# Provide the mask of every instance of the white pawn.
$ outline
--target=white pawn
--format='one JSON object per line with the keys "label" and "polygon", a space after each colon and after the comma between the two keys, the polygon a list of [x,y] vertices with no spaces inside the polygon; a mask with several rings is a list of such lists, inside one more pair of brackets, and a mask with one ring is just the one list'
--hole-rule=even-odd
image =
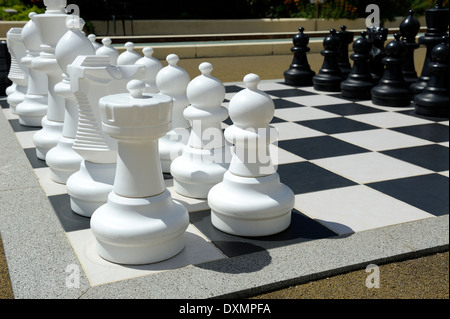
{"label": "white pawn", "polygon": [[94,34],[90,34],[89,33],[88,38],[91,42],[93,46],[95,51],[96,51],[103,46],[96,41],[97,40],[97,36]]}
{"label": "white pawn", "polygon": [[159,93],[156,83],[156,77],[158,73],[163,67],[162,63],[157,59],[152,56],[154,52],[153,47],[145,47],[143,50],[144,57],[140,58],[135,64],[144,65],[146,69],[146,77],[145,82],[146,84],[145,93]]}
{"label": "white pawn", "polygon": [[188,144],[183,150],[183,154],[172,162],[171,173],[174,179],[174,188],[176,192],[184,196],[203,199],[207,198],[208,193],[212,187],[222,181],[224,173],[228,170],[230,155],[229,148],[226,144],[221,126],[222,121],[228,118],[228,110],[221,105],[225,97],[225,88],[222,82],[211,75],[213,68],[211,64],[207,62],[200,64],[199,69],[202,74],[190,82],[187,88],[187,95],[191,105],[184,110],[184,117],[191,122],[191,131]]}
{"label": "white pawn", "polygon": [[221,231],[235,235],[252,237],[272,235],[280,232],[289,227],[291,220],[291,212],[294,206],[294,194],[290,188],[280,182],[280,178],[271,161],[269,145],[277,140],[278,136],[276,129],[269,125],[274,115],[274,103],[268,95],[257,88],[260,81],[259,75],[249,74],[243,79],[248,88],[236,94],[231,100],[229,106],[229,112],[233,125],[225,129],[225,138],[235,146],[229,169],[225,174],[223,181],[212,188],[208,195],[208,203],[211,210],[211,216],[212,224]]}
{"label": "white pawn", "polygon": [[156,78],[156,84],[161,93],[172,97],[173,101],[172,122],[170,131],[163,137],[159,141],[161,164],[164,173],[170,173],[170,165],[174,159],[181,155],[183,149],[188,141],[190,133],[190,122],[184,117],[183,113],[189,103],[186,93],[187,87],[190,81],[190,77],[186,70],[177,65],[179,58],[176,54],[169,54],[166,59],[169,64],[159,71]]}
{"label": "white pawn", "polygon": [[134,43],[128,41],[125,45],[126,51],[120,54],[117,60],[117,65],[131,65],[135,64],[138,60],[142,58],[142,56],[138,53],[134,51],[134,47],[135,47]]}
{"label": "white pawn", "polygon": [[33,20],[30,18],[37,14],[33,12],[29,14],[30,20],[27,22],[22,31],[22,40],[27,50],[27,56],[22,59],[22,63],[29,69],[29,82],[27,92],[25,96],[24,101],[17,106],[16,110],[19,117],[19,121],[21,125],[33,127],[41,127],[42,123],[42,119],[46,116],[47,112],[48,96],[48,78],[46,74],[42,72],[34,70],[32,67],[32,61],[39,57],[41,41],[38,30]]}
{"label": "white pawn", "polygon": [[109,38],[104,38],[102,41],[103,46],[102,46],[96,50],[96,55],[107,56],[110,58],[110,64],[113,65],[117,65],[117,61],[120,54],[118,50],[113,47],[112,46],[112,40]]}
{"label": "white pawn", "polygon": [[127,87],[130,93],[107,96],[99,100],[103,131],[118,141],[118,155],[116,176],[113,190],[108,197],[108,202],[95,211],[91,219],[91,229],[97,241],[97,250],[100,256],[114,263],[135,265],[153,263],[168,259],[179,253],[185,246],[185,232],[189,224],[188,212],[184,206],[172,200],[171,195],[165,186],[158,155],[158,139],[170,129],[172,101],[170,97],[160,94],[143,94],[145,82],[134,80],[129,83]]}

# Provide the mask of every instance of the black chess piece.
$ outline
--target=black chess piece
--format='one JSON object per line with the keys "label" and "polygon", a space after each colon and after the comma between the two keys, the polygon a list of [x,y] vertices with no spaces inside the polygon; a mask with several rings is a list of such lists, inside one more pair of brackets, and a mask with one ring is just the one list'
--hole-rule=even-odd
{"label": "black chess piece", "polygon": [[442,0],[438,0],[434,8],[426,10],[425,15],[426,19],[427,31],[423,36],[419,37],[418,41],[420,45],[426,45],[426,53],[421,74],[418,81],[410,85],[410,89],[414,94],[418,94],[425,88],[430,77],[429,67],[431,60],[431,52],[435,46],[439,44],[441,41],[442,36],[446,35],[449,25],[449,8],[444,8],[442,5]]}
{"label": "black chess piece", "polygon": [[378,83],[384,72],[385,67],[382,61],[384,57],[386,57],[385,49],[384,44],[387,38],[388,32],[388,28],[386,28],[371,26],[373,27],[367,28],[368,36],[369,34],[369,39],[372,44],[371,50],[370,52],[371,58],[369,62],[371,73],[375,83]]}
{"label": "black chess piece", "polygon": [[415,10],[409,10],[409,13],[405,19],[401,23],[399,27],[402,40],[406,47],[406,52],[402,67],[403,69],[403,73],[406,84],[408,87],[412,84],[418,81],[418,76],[415,68],[414,57],[414,51],[421,45],[416,42],[416,37],[420,29],[420,23],[418,19],[414,16]]}
{"label": "black chess piece", "polygon": [[414,96],[415,109],[417,114],[436,117],[449,117],[450,110],[449,99],[449,78],[450,67],[449,60],[449,36],[444,36],[441,43],[435,46],[431,52],[431,59],[432,61],[429,66],[430,78],[427,83],[427,85],[422,91],[422,92]]}
{"label": "black chess piece", "polygon": [[369,62],[370,58],[371,43],[367,37],[367,32],[363,31],[360,38],[356,39],[353,45],[353,49],[354,53],[349,57],[354,61],[352,70],[347,77],[341,84],[341,93],[343,97],[354,99],[360,99],[371,100],[371,90],[374,86],[374,82],[370,70]]}
{"label": "black chess piece", "polygon": [[411,105],[412,95],[405,83],[402,70],[402,59],[404,58],[406,47],[401,40],[401,35],[397,32],[394,36],[395,39],[387,44],[385,48],[387,56],[382,61],[385,66],[385,70],[382,77],[377,85],[371,89],[372,101],[375,105],[397,107],[405,107]]}
{"label": "black chess piece", "polygon": [[324,56],[324,60],[321,68],[318,74],[313,77],[314,88],[319,91],[338,92],[340,91],[340,84],[344,79],[338,63],[338,56],[339,38],[337,34],[335,29],[331,29],[330,34],[325,37],[323,41],[324,50],[321,51],[322,56]]}
{"label": "black chess piece", "polygon": [[8,49],[6,41],[0,41],[0,96],[6,96],[6,90],[12,83],[8,77],[10,69],[11,61],[11,57],[9,52]]}
{"label": "black chess piece", "polygon": [[340,41],[340,42],[338,50],[338,63],[342,73],[342,74],[345,79],[350,72],[352,68],[352,67],[349,60],[349,52],[348,48],[351,43],[353,42],[354,38],[354,32],[346,31],[347,28],[345,25],[341,26],[341,30],[338,34]]}
{"label": "black chess piece", "polygon": [[294,57],[289,69],[284,72],[285,83],[289,85],[300,86],[312,86],[313,84],[312,79],[315,74],[315,72],[311,70],[309,63],[308,64],[307,53],[311,50],[308,46],[309,42],[309,36],[304,33],[304,27],[299,27],[299,33],[293,37],[293,42],[294,46],[290,49],[294,53]]}

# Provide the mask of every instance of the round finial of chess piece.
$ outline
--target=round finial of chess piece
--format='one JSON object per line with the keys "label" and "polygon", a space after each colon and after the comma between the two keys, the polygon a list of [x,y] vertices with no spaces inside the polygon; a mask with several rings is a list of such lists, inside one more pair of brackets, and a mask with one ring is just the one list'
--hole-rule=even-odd
{"label": "round finial of chess piece", "polygon": [[310,39],[308,38],[310,37],[305,34],[304,33],[305,28],[303,27],[299,27],[299,31],[293,38],[293,42],[294,46],[299,47],[307,47],[307,44],[308,46]]}
{"label": "round finial of chess piece", "polygon": [[258,90],[258,85],[262,79],[256,74],[249,74],[244,77],[244,81],[246,85],[246,89],[241,91],[235,95],[229,104],[229,115],[234,124],[242,129],[246,129],[251,127],[255,127],[259,128],[268,126],[272,119],[273,119],[275,106],[269,95],[262,91]]}
{"label": "round finial of chess piece", "polygon": [[178,55],[174,54],[169,54],[166,58],[168,65],[159,71],[157,75],[156,80],[157,86],[161,92],[170,96],[174,95],[177,96],[185,94],[188,85],[190,81],[190,77],[188,73],[183,69],[177,65],[179,61]]}
{"label": "round finial of chess piece", "polygon": [[395,33],[394,36],[394,40],[389,42],[385,47],[386,53],[389,57],[394,58],[401,58],[405,53],[405,46],[403,42],[401,40],[401,34],[399,33]]}
{"label": "round finial of chess piece", "polygon": [[120,54],[119,51],[112,46],[112,42],[111,38],[103,38],[102,41],[103,46],[97,49],[95,54],[97,55],[101,55],[108,56],[110,60],[111,65],[117,65],[117,60]]}
{"label": "round finial of chess piece", "polygon": [[101,44],[97,42],[97,36],[94,34],[90,34],[89,33],[88,38],[91,42],[94,47],[95,50],[99,49],[101,46]]}
{"label": "round finial of chess piece", "polygon": [[199,69],[201,73],[201,75],[192,80],[189,84],[186,91],[189,102],[197,107],[202,108],[215,108],[221,104],[224,100],[226,91],[224,85],[218,79],[211,75],[213,68],[212,63],[204,62],[199,65]]}
{"label": "round finial of chess piece", "polygon": [[148,46],[143,48],[142,52],[144,56],[135,63],[144,66],[146,71],[145,74],[145,80],[146,86],[145,93],[158,93],[159,91],[156,84],[156,77],[158,73],[163,67],[160,61],[153,57],[154,49]]}
{"label": "round finial of chess piece", "polygon": [[56,13],[61,13],[65,12],[65,9],[67,5],[67,0],[44,0],[44,4],[46,7],[46,13],[51,13],[49,14]]}
{"label": "round finial of chess piece", "polygon": [[323,43],[325,50],[337,50],[337,49],[339,46],[339,37],[337,37],[337,33],[336,29],[330,29],[330,31],[328,35],[324,38]]}
{"label": "round finial of chess piece", "polygon": [[117,65],[131,65],[135,64],[138,60],[142,58],[142,56],[138,53],[134,51],[135,45],[133,42],[126,42],[125,47],[126,51],[120,54],[117,60]]}

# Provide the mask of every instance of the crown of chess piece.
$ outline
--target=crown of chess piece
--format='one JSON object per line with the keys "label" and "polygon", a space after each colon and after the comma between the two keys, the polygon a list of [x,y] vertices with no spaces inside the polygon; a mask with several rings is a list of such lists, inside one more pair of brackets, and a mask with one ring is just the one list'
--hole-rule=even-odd
{"label": "crown of chess piece", "polygon": [[405,107],[411,105],[412,95],[406,86],[405,83],[402,70],[402,63],[405,53],[406,46],[404,44],[401,40],[401,34],[396,33],[393,40],[388,43],[385,48],[387,56],[382,61],[386,66],[382,77],[377,85],[371,89],[372,101],[375,105],[397,107]]}
{"label": "crown of chess piece", "polygon": [[119,51],[112,46],[112,40],[109,38],[105,38],[103,39],[102,40],[102,46],[96,50],[96,55],[107,56],[109,57],[111,66],[112,65],[117,65],[117,61],[120,54]]}
{"label": "crown of chess piece", "polygon": [[294,54],[292,62],[288,70],[284,72],[285,83],[289,85],[300,86],[312,86],[313,84],[312,79],[315,74],[311,69],[308,61],[307,54],[310,50],[308,46],[309,42],[309,36],[304,33],[304,28],[300,26],[299,31],[293,38],[293,42],[294,46],[290,49]]}
{"label": "crown of chess piece", "polygon": [[434,47],[441,42],[441,38],[447,34],[449,26],[449,8],[443,7],[442,0],[438,0],[433,8],[426,10],[425,14],[427,30],[425,34],[419,37],[418,41],[420,45],[426,46],[426,52],[422,70],[418,80],[410,85],[410,89],[414,94],[418,94],[425,88],[430,77],[430,70],[429,68],[431,60],[431,53]]}
{"label": "crown of chess piece", "polygon": [[257,88],[261,78],[255,74],[247,74],[244,79],[247,88],[236,94],[231,100],[229,106],[229,114],[233,124],[225,130],[225,138],[235,146],[230,165],[221,182],[213,187],[208,194],[208,204],[211,209],[211,220],[213,225],[221,231],[235,235],[252,237],[276,234],[288,228],[291,222],[291,212],[294,206],[294,195],[291,189],[280,182],[280,178],[272,162],[269,145],[278,139],[277,131],[269,125],[274,115],[274,104],[270,96]]}
{"label": "crown of chess piece", "polygon": [[95,55],[95,50],[90,41],[82,31],[85,21],[77,16],[70,16],[66,21],[66,25],[68,30],[55,47],[55,55],[58,63],[63,73],[62,77],[62,81],[55,86],[55,92],[64,98],[65,102],[65,114],[62,135],[56,146],[47,152],[46,158],[46,162],[50,169],[50,177],[55,183],[66,184],[68,178],[80,169],[82,158],[73,148],[78,127],[79,115],[78,104],[72,90],[68,69],[68,66],[73,63],[76,58],[81,55]]}
{"label": "crown of chess piece", "polygon": [[403,73],[406,84],[408,87],[413,83],[419,80],[417,74],[415,67],[414,52],[420,45],[419,43],[416,43],[416,37],[420,29],[420,23],[418,19],[414,16],[415,10],[409,10],[409,14],[401,23],[399,27],[401,36],[404,43],[406,47],[406,52],[404,60],[402,65]]}
{"label": "crown of chess piece", "polygon": [[61,38],[68,30],[66,23],[66,19],[70,16],[64,11],[68,1],[62,0],[56,0],[52,1],[44,1],[46,8],[45,13],[33,15],[31,18],[34,22],[38,30],[41,41],[41,51],[39,57],[33,59],[31,68],[46,73],[48,78],[48,99],[47,114],[42,120],[42,129],[34,135],[33,140],[36,147],[36,154],[38,158],[45,161],[47,152],[56,146],[62,135],[65,116],[65,99],[55,92],[55,86],[62,81],[62,76],[63,72],[58,64],[55,54],[55,48]]}
{"label": "crown of chess piece", "polygon": [[6,35],[7,46],[11,57],[11,63],[8,75],[8,78],[15,84],[14,89],[7,97],[7,101],[11,113],[17,115],[17,106],[24,101],[29,83],[29,68],[22,64],[22,59],[27,55],[27,51],[21,36],[23,28],[11,28]]}
{"label": "crown of chess piece", "polygon": [[363,31],[360,38],[356,39],[353,45],[353,49],[354,53],[351,54],[351,58],[354,62],[353,67],[346,79],[341,84],[342,96],[347,98],[356,99],[371,99],[371,90],[374,86],[374,82],[370,71],[370,67],[369,63],[370,57],[371,44],[367,37],[367,32]]}
{"label": "crown of chess piece", "polygon": [[442,38],[442,42],[434,47],[431,53],[431,62],[429,66],[430,78],[427,83],[427,86],[423,89],[421,93],[414,96],[415,109],[417,114],[436,117],[449,117],[450,110],[449,99],[449,90],[450,78],[449,74],[450,70],[449,57],[449,38],[447,35]]}
{"label": "crown of chess piece", "polygon": [[223,135],[221,123],[228,118],[228,110],[221,105],[225,97],[225,87],[221,81],[211,75],[213,67],[210,63],[204,62],[198,67],[202,74],[191,81],[187,88],[187,96],[191,104],[183,112],[185,118],[189,120],[192,127],[189,140],[181,155],[174,160],[171,165],[171,173],[174,179],[174,188],[176,192],[184,196],[195,198],[206,199],[211,188],[222,180],[228,167],[231,153]]}
{"label": "crown of chess piece", "polygon": [[354,32],[347,31],[347,28],[344,24],[338,34],[340,42],[338,49],[338,64],[341,70],[343,76],[345,79],[350,72],[352,68],[349,59],[349,53],[348,46],[353,42],[354,38]]}
{"label": "crown of chess piece", "polygon": [[29,82],[24,101],[17,106],[16,110],[19,117],[19,123],[22,125],[32,127],[42,127],[42,120],[47,113],[48,95],[48,79],[45,73],[32,69],[32,61],[39,56],[41,41],[38,31],[34,22],[31,17],[36,14],[35,12],[29,14],[30,19],[23,28],[21,36],[24,44],[27,50],[27,55],[22,59],[22,63],[29,69]]}
{"label": "crown of chess piece", "polygon": [[170,193],[165,187],[158,151],[158,139],[163,136],[170,130],[172,99],[162,94],[144,94],[145,83],[141,81],[131,81],[127,86],[129,93],[107,96],[99,100],[102,122],[102,130],[118,141],[118,159],[113,190],[109,195],[107,203],[95,211],[91,219],[91,229],[97,241],[97,250],[100,256],[109,261],[121,264],[147,264],[169,259],[185,248],[185,232],[189,224],[188,212],[183,205],[173,200]]}
{"label": "crown of chess piece", "polygon": [[386,57],[385,46],[385,41],[387,40],[388,32],[388,28],[376,27],[377,26],[372,26],[367,29],[369,39],[372,44],[371,50],[370,52],[371,58],[369,62],[371,73],[375,83],[378,83],[384,72],[385,66],[381,61]]}
{"label": "crown of chess piece", "polygon": [[173,160],[182,154],[182,151],[188,142],[191,128],[189,121],[183,115],[184,110],[189,106],[189,102],[186,91],[190,81],[190,77],[188,72],[178,65],[179,57],[175,54],[169,54],[166,58],[168,65],[161,69],[156,76],[156,83],[158,88],[161,93],[172,97],[173,101],[172,124],[172,129],[163,137],[159,141],[159,150],[163,173],[170,173],[170,167]]}
{"label": "crown of chess piece", "polygon": [[335,29],[331,29],[329,35],[326,36],[323,41],[324,50],[321,51],[321,55],[325,57],[321,68],[318,74],[313,77],[314,90],[315,89],[319,91],[338,92],[340,91],[340,85],[344,78],[340,69],[338,59],[338,51],[340,40]]}
{"label": "crown of chess piece", "polygon": [[146,77],[145,82],[146,84],[145,93],[158,93],[159,90],[156,84],[156,77],[158,73],[163,67],[162,63],[157,59],[153,57],[154,49],[151,47],[145,47],[142,51],[145,57],[140,58],[135,64],[145,65],[146,71]]}

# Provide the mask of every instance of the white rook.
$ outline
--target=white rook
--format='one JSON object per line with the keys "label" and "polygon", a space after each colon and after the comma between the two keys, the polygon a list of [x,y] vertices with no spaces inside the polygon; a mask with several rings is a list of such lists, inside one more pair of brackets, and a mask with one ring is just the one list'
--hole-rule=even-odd
{"label": "white rook", "polygon": [[222,182],[213,187],[208,195],[208,203],[211,209],[212,224],[221,231],[235,235],[252,237],[271,235],[282,231],[289,227],[291,220],[291,212],[294,206],[294,194],[290,188],[280,182],[280,178],[271,161],[269,145],[277,140],[278,136],[277,131],[269,125],[274,115],[274,103],[268,95],[257,88],[261,78],[255,74],[249,74],[244,78],[247,88],[236,94],[231,100],[229,106],[229,115],[234,124],[225,130],[225,138],[235,146],[229,169],[225,174]]}
{"label": "white rook", "polygon": [[91,229],[97,241],[97,250],[100,256],[107,260],[121,264],[145,264],[157,262],[173,257],[185,248],[185,232],[189,223],[188,213],[185,207],[171,198],[171,194],[165,187],[158,151],[158,139],[170,130],[172,106],[172,98],[161,94],[143,94],[146,84],[142,81],[131,81],[128,86],[130,94],[118,94],[105,97],[99,100],[103,131],[118,141],[118,153],[117,168],[113,191],[109,195],[107,203],[95,211],[91,219]]}

